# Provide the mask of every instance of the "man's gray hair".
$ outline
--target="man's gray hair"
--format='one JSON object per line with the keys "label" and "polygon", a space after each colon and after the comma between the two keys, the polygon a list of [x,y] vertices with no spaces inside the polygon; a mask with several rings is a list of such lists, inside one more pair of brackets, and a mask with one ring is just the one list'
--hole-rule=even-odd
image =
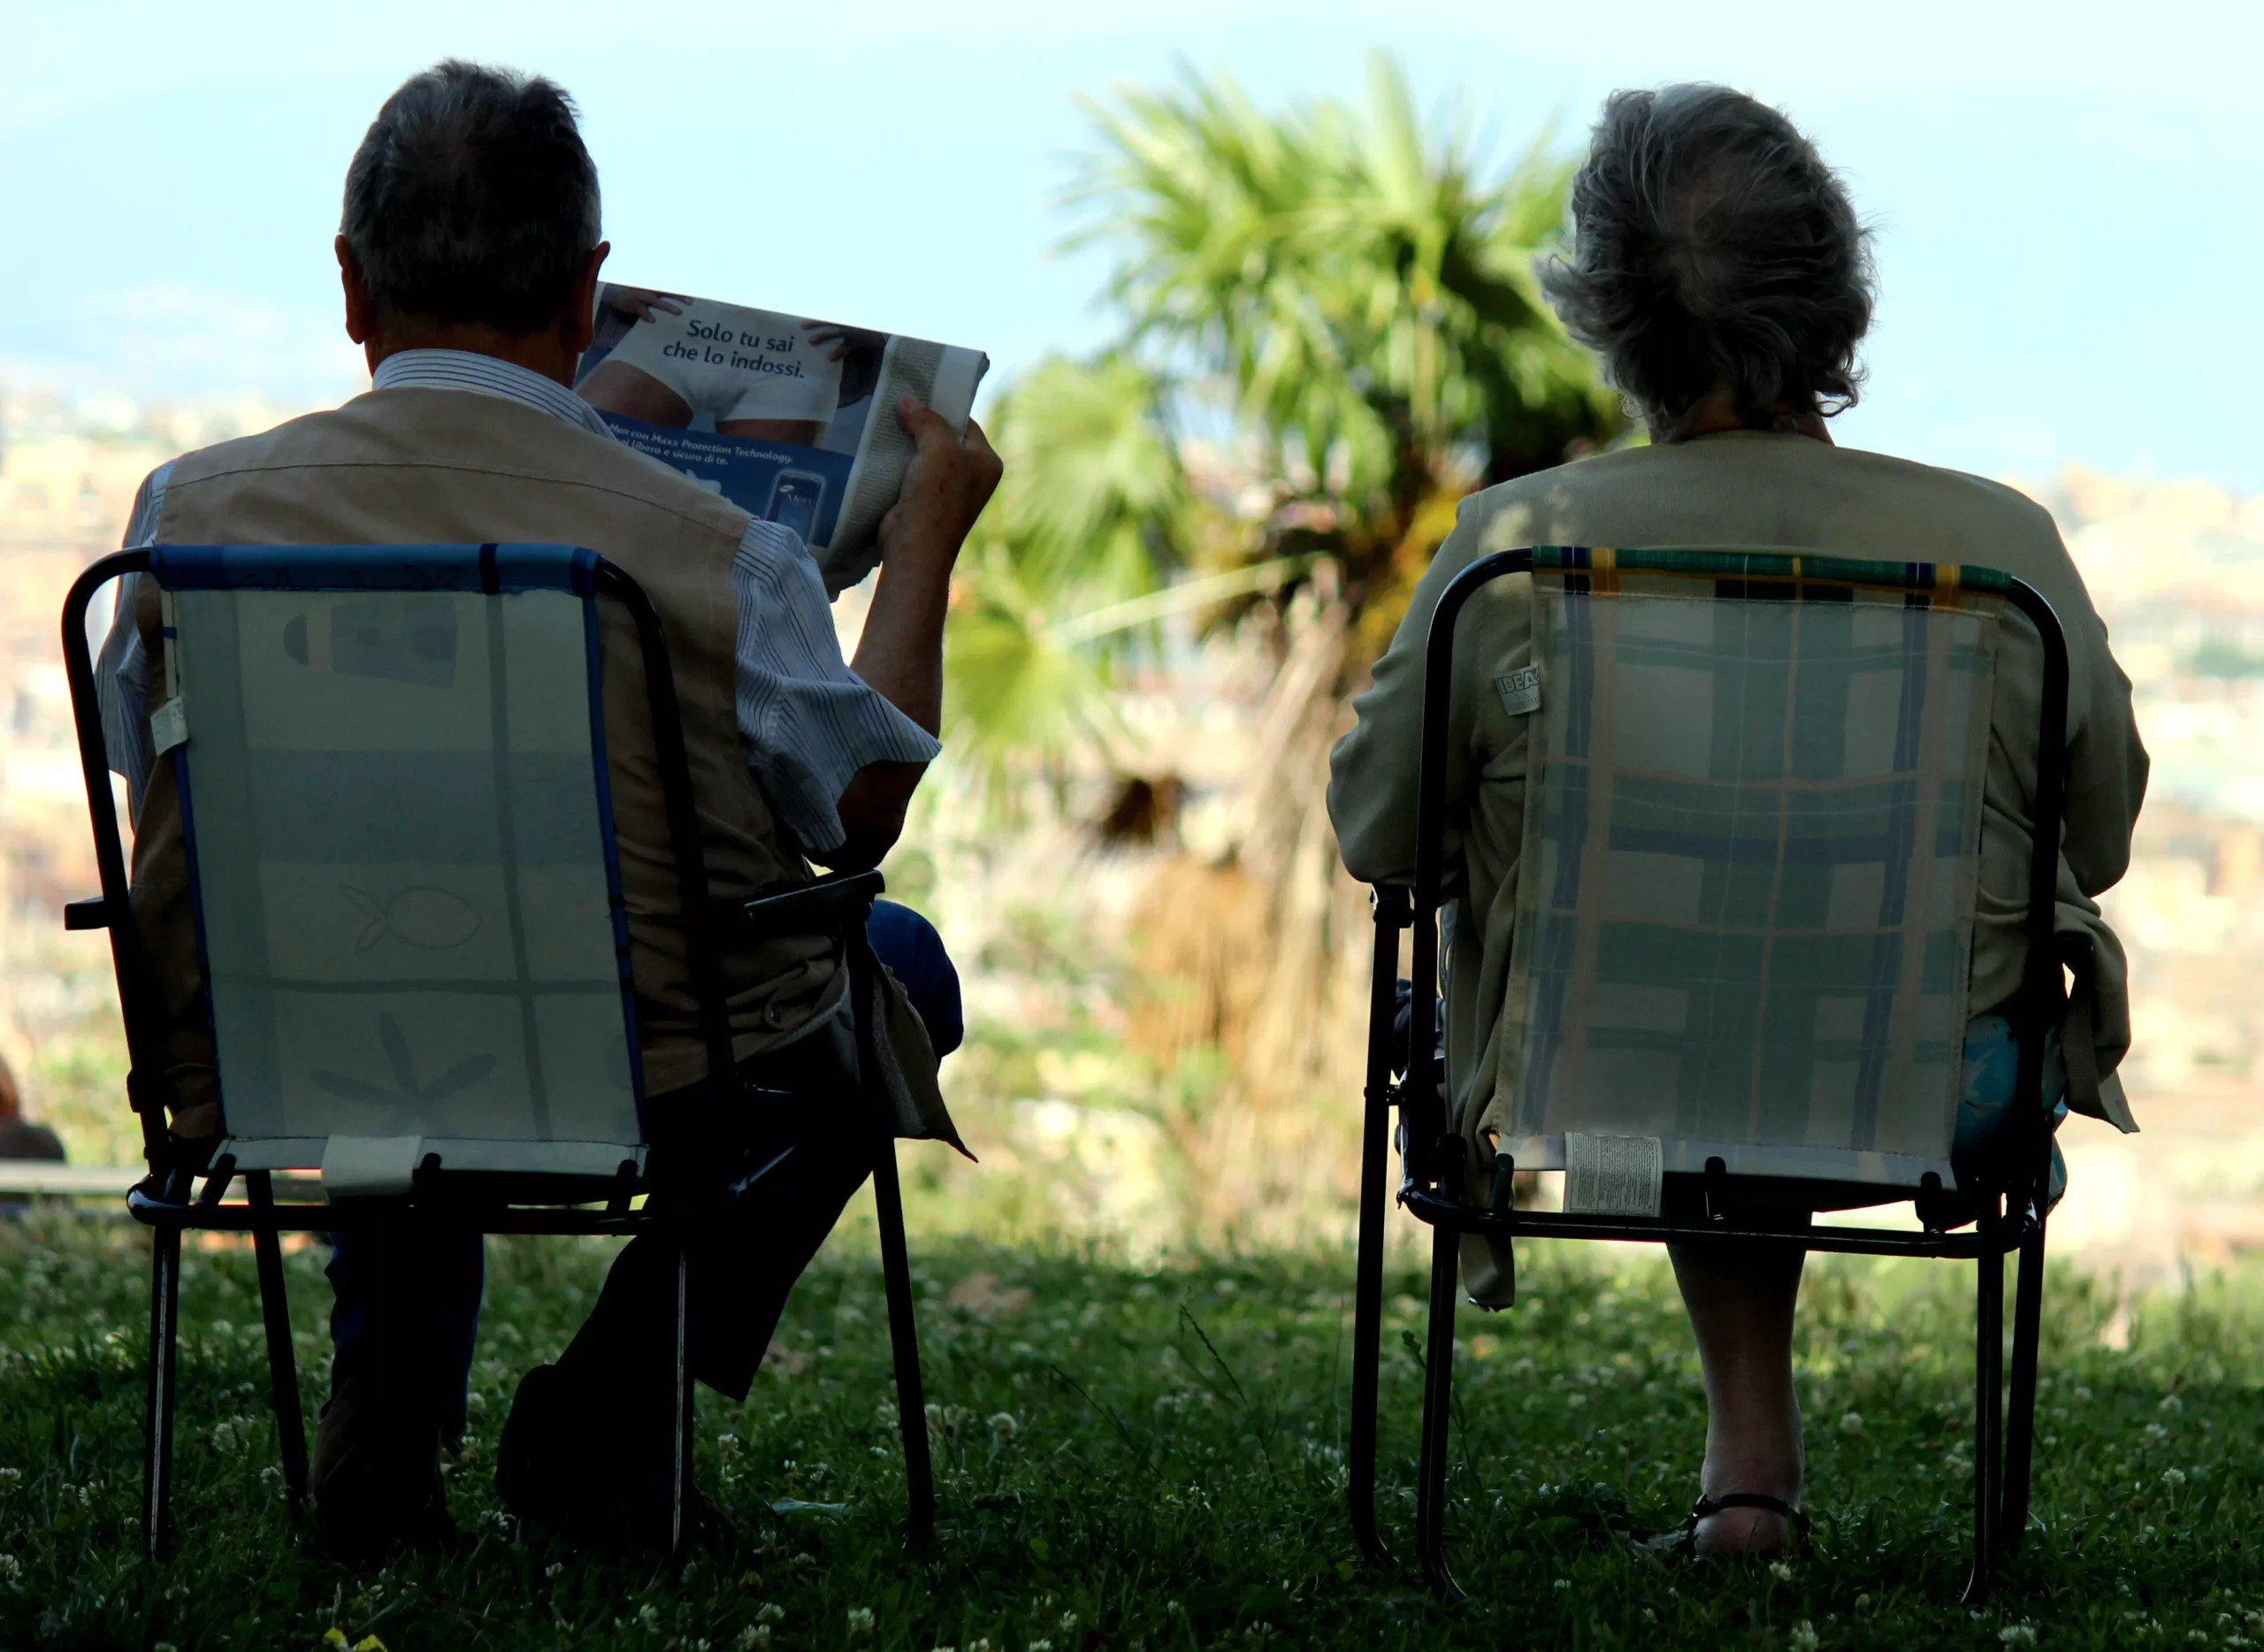
{"label": "man's gray hair", "polygon": [[577,131],[575,104],[563,90],[547,79],[450,59],[409,79],[387,99],[363,138],[347,174],[340,232],[374,302],[382,312],[490,325],[519,336],[547,327],[564,313],[584,260],[601,238],[597,172]]}
{"label": "man's gray hair", "polygon": [[1831,415],[1855,403],[1861,378],[1855,354],[1873,312],[1874,279],[1867,237],[1843,186],[1808,138],[1780,111],[1725,87],[1690,84],[1611,95],[1571,190],[1572,233],[1569,255],[1544,264],[1540,280],[1567,330],[1602,356],[1607,379],[1630,399],[1657,437],[1676,434],[1702,400],[1719,386],[1748,427],[1771,428],[1812,411]]}

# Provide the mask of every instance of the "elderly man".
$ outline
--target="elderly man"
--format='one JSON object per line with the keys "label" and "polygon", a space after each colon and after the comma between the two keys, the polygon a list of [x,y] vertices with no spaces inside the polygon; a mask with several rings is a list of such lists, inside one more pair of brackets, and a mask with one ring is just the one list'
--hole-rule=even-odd
{"label": "elderly man", "polygon": [[[2025,579],[2052,602],[2072,655],[2059,924],[2088,938],[2095,965],[2071,1021],[2096,1048],[2069,1104],[2132,1128],[2112,1073],[2130,1038],[2121,952],[2092,899],[2122,875],[2147,771],[2123,674],[2049,516],[2016,492],[1973,477],[1834,446],[1827,420],[1856,400],[1856,351],[1872,312],[1867,241],[1842,187],[1808,140],[1779,112],[1717,86],[1687,85],[1610,97],[1572,189],[1572,249],[1542,276],[1553,304],[1647,424],[1651,443],[1516,479],[1467,499],[1335,755],[1330,805],[1349,868],[1364,881],[1411,881],[1425,639],[1441,592],[1478,556],[1525,544],[1722,547],[1988,564]],[[1448,783],[1462,887],[1447,980],[1449,1082],[1467,1138],[1480,1144],[1514,1068],[1502,1029],[1526,778],[1525,728],[1489,685],[1531,661],[1531,582],[1508,578],[1478,597],[1457,667]],[[1709,1426],[1694,1540],[1699,1551],[1767,1549],[1783,1542],[1802,1493],[1803,1448],[1790,1369],[1793,1322],[1803,1251],[1681,1246],[1672,1258],[1703,1362]],[[2005,1041],[2000,1009],[2020,983],[2041,651],[2032,629],[2009,623],[1997,674],[1970,1001],[1969,1084],[1957,1149],[1971,1151],[2009,1107],[2009,1082],[1974,1084],[1975,1059]],[[1844,1188],[1792,1182],[1774,1190],[1795,1212],[1852,1202]],[[1464,1250],[1472,1295],[1499,1303],[1503,1287],[1483,1244]],[[1668,1205],[1691,1196],[1668,1177]]]}
{"label": "elderly man", "polygon": [[[385,103],[350,164],[337,243],[348,336],[365,348],[374,388],[342,407],[172,461],[145,483],[127,543],[561,541],[588,545],[628,569],[656,602],[669,635],[712,890],[723,901],[806,881],[808,858],[838,870],[872,867],[897,839],[914,787],[938,749],[942,624],[953,561],[1001,472],[978,426],[961,436],[911,402],[895,410],[917,450],[881,532],[883,569],[853,669],[842,662],[818,570],[802,541],[624,448],[568,386],[590,336],[600,264],[599,183],[569,98],[551,82],[450,61],[409,80]],[[337,1549],[358,1556],[447,1533],[438,1468],[443,1439],[461,1430],[482,1280],[477,1235],[343,1242],[333,1259],[335,1365],[313,1465],[318,1528]],[[575,1536],[639,1539],[662,1530],[649,1466],[667,1450],[674,1266],[663,1246],[640,1239],[622,1251],[592,1318],[558,1363],[529,1377],[508,1425],[497,1477],[507,1503]],[[112,764],[128,777],[135,815],[133,904],[167,996],[172,1129],[193,1155],[220,1125],[172,764],[149,761],[147,685],[163,674],[156,592],[127,590],[104,655]],[[692,1361],[700,1380],[742,1398],[790,1289],[865,1175],[868,1157],[804,1143],[693,1257]],[[667,1153],[670,1097],[705,1073],[675,911],[673,860],[641,706],[609,720],[608,741],[652,1128]],[[734,1045],[750,1093],[823,1087],[838,1037],[816,1036],[845,1003],[837,960],[822,944],[777,943],[726,960]],[[777,1104],[746,1106],[742,1146],[769,1160],[798,1139]],[[922,971],[948,976],[926,934]]]}

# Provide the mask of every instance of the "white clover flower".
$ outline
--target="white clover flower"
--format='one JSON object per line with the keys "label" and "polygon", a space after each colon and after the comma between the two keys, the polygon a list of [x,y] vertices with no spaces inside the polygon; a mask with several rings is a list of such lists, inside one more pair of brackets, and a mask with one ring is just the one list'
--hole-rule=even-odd
{"label": "white clover flower", "polygon": [[1026,1643],[1026,1652],[1052,1652],[1052,1642],[1049,1638],[1032,1639]]}
{"label": "white clover flower", "polygon": [[1795,1624],[1789,1633],[1788,1645],[1793,1652],[1816,1652],[1820,1643],[1817,1633],[1809,1620],[1804,1619]]}
{"label": "white clover flower", "polygon": [[648,1602],[639,1609],[637,1618],[640,1625],[648,1631],[656,1631],[659,1625],[660,1615],[656,1606]]}
{"label": "white clover flower", "polygon": [[562,1562],[553,1562],[545,1568],[544,1574],[547,1579],[555,1579],[563,1573],[564,1566]]}
{"label": "white clover flower", "polygon": [[2186,1483],[2187,1476],[2184,1472],[2174,1467],[2163,1471],[2161,1479],[2163,1486],[2172,1490],[2181,1488]]}
{"label": "white clover flower", "polygon": [[784,1610],[776,1602],[766,1602],[756,1613],[758,1624],[771,1625],[783,1621]]}
{"label": "white clover flower", "polygon": [[871,1609],[864,1607],[850,1608],[846,1613],[847,1628],[851,1635],[859,1637],[872,1634],[875,1622],[875,1616]]}
{"label": "white clover flower", "polygon": [[993,1652],[992,1641],[987,1637],[979,1637],[968,1644],[968,1652]]}
{"label": "white clover flower", "polygon": [[747,1627],[743,1633],[738,1642],[740,1652],[755,1652],[756,1648],[768,1645],[773,1632],[768,1623]]}
{"label": "white clover flower", "polygon": [[0,1468],[0,1490],[12,1490],[20,1484],[22,1478],[22,1470],[13,1467]]}
{"label": "white clover flower", "polygon": [[2007,1646],[2031,1646],[2037,1643],[2037,1633],[2033,1626],[2024,1622],[2004,1627],[1999,1631],[1998,1639]]}
{"label": "white clover flower", "polygon": [[1782,1560],[1771,1562],[1769,1572],[1771,1578],[1779,1582],[1790,1582],[1793,1577],[1793,1569],[1789,1564]]}
{"label": "white clover flower", "polygon": [[11,1584],[19,1582],[22,1573],[21,1563],[12,1553],[0,1552],[0,1580]]}
{"label": "white clover flower", "polygon": [[1859,1613],[1869,1611],[1872,1604],[1872,1597],[1867,1593],[1861,1593],[1856,1596],[1853,1604],[1853,1610]]}
{"label": "white clover flower", "polygon": [[2148,1423],[2142,1432],[2142,1437],[2149,1447],[2158,1447],[2167,1442],[2169,1438],[2168,1430],[2159,1423]]}
{"label": "white clover flower", "polygon": [[2168,1414],[2176,1414],[2183,1410],[2183,1401],[2176,1394],[2171,1394],[2165,1396],[2161,1402],[2158,1409],[2162,1412]]}
{"label": "white clover flower", "polygon": [[1563,1578],[1558,1578],[1553,1580],[1552,1587],[1558,1591],[1569,1591],[1572,1586],[1570,1579]]}
{"label": "white clover flower", "polygon": [[1059,1623],[1059,1631],[1066,1635],[1074,1633],[1080,1622],[1078,1614],[1073,1610],[1062,1612]]}
{"label": "white clover flower", "polygon": [[993,1414],[988,1420],[988,1426],[998,1442],[1002,1444],[1011,1442],[1014,1437],[1018,1428],[1017,1421],[1012,1414],[1003,1411]]}
{"label": "white clover flower", "polygon": [[1861,1414],[1854,1411],[1849,1411],[1842,1415],[1839,1421],[1839,1427],[1842,1433],[1851,1435],[1859,1435],[1863,1432],[1864,1421]]}

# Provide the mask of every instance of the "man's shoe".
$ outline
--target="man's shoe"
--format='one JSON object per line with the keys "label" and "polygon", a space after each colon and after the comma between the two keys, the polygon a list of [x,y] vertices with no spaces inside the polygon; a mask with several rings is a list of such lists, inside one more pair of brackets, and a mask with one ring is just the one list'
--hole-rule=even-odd
{"label": "man's shoe", "polygon": [[437,1405],[377,1403],[366,1377],[333,1371],[333,1392],[321,1411],[313,1455],[310,1489],[316,1532],[324,1547],[339,1559],[354,1562],[380,1559],[397,1545],[413,1548],[443,1547],[453,1541],[456,1531],[448,1511],[439,1465],[446,1426]]}
{"label": "man's shoe", "polygon": [[[663,1374],[547,1365],[533,1368],[521,1382],[499,1444],[495,1476],[498,1494],[509,1511],[578,1546],[667,1550],[673,1537],[671,1492],[675,1445],[673,1383]],[[695,1490],[688,1488],[686,1518],[693,1535],[714,1535],[723,1523]]]}

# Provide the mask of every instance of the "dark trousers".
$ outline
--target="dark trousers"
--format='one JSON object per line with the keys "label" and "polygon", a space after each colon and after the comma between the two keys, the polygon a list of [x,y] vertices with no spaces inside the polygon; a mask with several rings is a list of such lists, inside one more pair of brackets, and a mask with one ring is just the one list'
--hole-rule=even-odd
{"label": "dark trousers", "polygon": [[[792,1289],[872,1167],[871,1151],[837,1151],[830,1132],[807,1111],[840,1090],[830,1039],[818,1034],[743,1064],[738,1155],[747,1171],[764,1171],[719,1220],[706,1226],[693,1256],[690,1316],[693,1375],[734,1399],[744,1399]],[[340,1229],[328,1272],[336,1296],[331,1324],[340,1372],[365,1376],[380,1402],[437,1407],[451,1428],[462,1428],[484,1287],[484,1240],[476,1232]],[[594,1309],[560,1361],[567,1366],[633,1373],[673,1363],[676,1245],[658,1235],[639,1235],[618,1254]],[[868,931],[876,952],[903,984],[939,1056],[958,1046],[961,1032],[958,976],[932,926],[906,908],[880,901]],[[666,1098],[655,1099],[654,1117],[666,1115]]]}

